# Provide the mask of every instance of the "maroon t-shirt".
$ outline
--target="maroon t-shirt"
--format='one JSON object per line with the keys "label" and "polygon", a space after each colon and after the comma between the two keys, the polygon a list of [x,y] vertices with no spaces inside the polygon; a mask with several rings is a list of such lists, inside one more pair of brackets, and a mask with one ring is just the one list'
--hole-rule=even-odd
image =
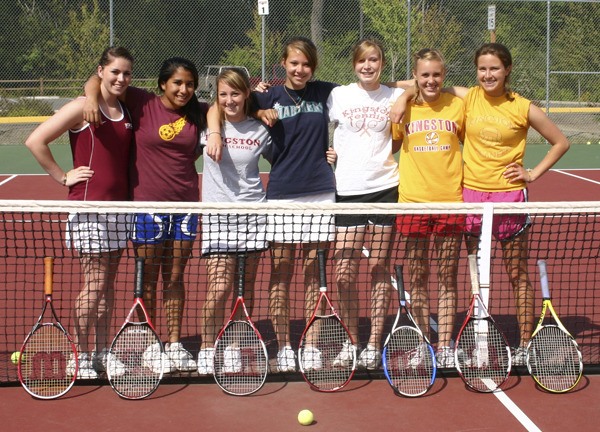
{"label": "maroon t-shirt", "polygon": [[134,124],[135,146],[131,176],[132,197],[134,201],[199,201],[198,175],[195,166],[198,144],[198,134],[197,127],[185,119],[180,112],[166,108],[157,95],[135,87],[129,87],[127,91],[126,102]]}
{"label": "maroon t-shirt", "polygon": [[120,201],[129,200],[129,181],[130,152],[132,147],[133,127],[130,119],[124,107],[122,106],[123,115],[118,119],[110,119],[101,112],[102,122],[98,127],[89,124],[78,130],[70,130],[69,135],[74,167],[88,166],[94,171],[94,175],[86,182],[80,182],[69,188],[68,200]]}

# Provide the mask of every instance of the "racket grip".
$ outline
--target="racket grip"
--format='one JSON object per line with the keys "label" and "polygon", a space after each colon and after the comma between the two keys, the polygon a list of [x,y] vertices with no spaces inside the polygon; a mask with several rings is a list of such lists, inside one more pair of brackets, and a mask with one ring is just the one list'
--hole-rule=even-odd
{"label": "racket grip", "polygon": [[245,287],[245,278],[246,258],[246,254],[242,253],[237,256],[237,264],[238,286],[238,296],[243,298]]}
{"label": "racket grip", "polygon": [[325,254],[325,250],[323,249],[318,249],[317,252],[317,257],[319,272],[319,277],[321,289],[327,286],[326,271]]}
{"label": "racket grip", "polygon": [[141,257],[137,257],[135,261],[135,270],[134,293],[134,298],[143,298],[143,280],[145,259]]}
{"label": "racket grip", "polygon": [[53,289],[53,277],[54,257],[44,257],[44,289],[45,295],[52,295]]}
{"label": "racket grip", "polygon": [[471,283],[472,287],[472,294],[479,294],[479,278],[478,269],[477,254],[472,254],[468,256]]}
{"label": "racket grip", "polygon": [[546,261],[541,259],[537,261],[540,277],[540,281],[543,299],[550,299],[549,280],[548,282],[547,268]]}
{"label": "racket grip", "polygon": [[403,274],[403,266],[399,264],[398,264],[394,266],[395,269],[396,279],[398,290],[403,289],[404,285]]}

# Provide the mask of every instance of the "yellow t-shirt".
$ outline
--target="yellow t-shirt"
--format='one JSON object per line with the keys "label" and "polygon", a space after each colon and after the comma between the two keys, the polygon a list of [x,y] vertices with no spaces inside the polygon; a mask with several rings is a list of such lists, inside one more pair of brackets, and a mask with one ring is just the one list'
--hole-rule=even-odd
{"label": "yellow t-shirt", "polygon": [[399,194],[399,202],[462,202],[462,163],[460,145],[464,128],[464,100],[447,93],[442,93],[437,101],[430,103],[410,103],[407,107],[402,124],[392,124],[393,139],[402,139],[399,168],[400,173]]}
{"label": "yellow t-shirt", "polygon": [[466,127],[463,153],[464,165],[464,186],[470,189],[489,192],[519,190],[526,187],[524,182],[511,184],[502,176],[508,163],[516,162],[522,165],[525,152],[526,139],[529,126],[528,115],[531,102],[514,92],[514,101],[509,101],[505,96],[495,97],[487,96],[484,90],[479,87],[470,88],[465,99],[465,105]]}

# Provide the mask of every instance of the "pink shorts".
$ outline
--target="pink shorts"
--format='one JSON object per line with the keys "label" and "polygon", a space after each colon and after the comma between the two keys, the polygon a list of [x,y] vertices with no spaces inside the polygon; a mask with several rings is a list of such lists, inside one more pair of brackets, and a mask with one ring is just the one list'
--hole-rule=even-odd
{"label": "pink shorts", "polygon": [[[512,214],[508,215],[497,215],[493,217],[492,231],[493,235],[500,241],[505,241],[510,240],[520,234],[531,224],[529,215],[525,214]],[[464,187],[463,192],[463,202],[468,203],[505,202],[527,202],[527,189],[513,191],[501,192],[487,192],[472,190]],[[478,236],[481,234],[482,216],[470,214],[466,218],[466,232],[472,235]]]}
{"label": "pink shorts", "polygon": [[431,234],[442,236],[453,236],[462,234],[464,231],[465,216],[458,214],[442,215],[444,214],[423,215],[413,214],[411,215],[399,215],[396,220],[397,230],[402,236],[413,237],[427,237]]}

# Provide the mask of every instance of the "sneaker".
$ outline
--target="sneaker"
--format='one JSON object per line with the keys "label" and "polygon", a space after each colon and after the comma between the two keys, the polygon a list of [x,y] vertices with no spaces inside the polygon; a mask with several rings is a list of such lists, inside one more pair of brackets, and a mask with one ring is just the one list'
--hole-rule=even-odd
{"label": "sneaker", "polygon": [[221,372],[226,373],[237,373],[241,372],[242,368],[242,364],[241,351],[238,347],[228,346],[224,349],[223,358],[223,367]]}
{"label": "sneaker", "polygon": [[198,365],[198,375],[212,375],[214,372],[214,348],[204,348],[199,350],[197,363]]}
{"label": "sneaker", "polygon": [[[78,353],[78,368],[77,379],[98,379],[98,373],[94,369],[92,365],[92,361],[88,353]],[[70,357],[69,361],[67,363],[66,367],[66,371],[67,375],[74,376],[76,363],[74,357]]]}
{"label": "sneaker", "polygon": [[512,349],[512,365],[517,366],[525,366],[527,361],[527,348],[525,347],[517,347]]}
{"label": "sneaker", "polygon": [[169,373],[174,371],[175,367],[169,357],[165,352],[162,352],[161,347],[159,343],[155,343],[147,348],[142,357],[143,361],[143,365],[151,370],[155,374],[163,373]]}
{"label": "sneaker", "polygon": [[352,366],[358,347],[352,344],[350,340],[346,340],[343,344],[342,349],[333,361],[333,367],[347,367]]}
{"label": "sneaker", "polygon": [[302,364],[304,372],[318,370],[322,369],[322,355],[320,350],[314,347],[308,347],[303,350],[302,355]]}
{"label": "sneaker", "polygon": [[371,345],[367,345],[367,346],[361,353],[358,360],[358,365],[363,368],[370,370],[374,370],[378,368],[381,362],[381,352],[375,347]]}
{"label": "sneaker", "polygon": [[448,346],[439,347],[435,355],[438,368],[451,368],[455,367],[455,356],[454,352],[452,348]]}
{"label": "sneaker", "polygon": [[108,349],[104,348],[101,352],[94,355],[92,361],[92,365],[94,369],[97,373],[108,373],[110,368],[110,377],[116,377],[123,376],[126,372],[126,366],[115,356],[109,353]]}
{"label": "sneaker", "polygon": [[165,350],[168,357],[172,363],[174,368],[179,371],[193,371],[197,370],[197,365],[192,356],[190,352],[187,351],[180,342],[175,342],[169,344]]}
{"label": "sneaker", "polygon": [[286,346],[280,350],[277,354],[277,364],[279,372],[296,372],[296,365],[295,354],[293,350],[290,346]]}

